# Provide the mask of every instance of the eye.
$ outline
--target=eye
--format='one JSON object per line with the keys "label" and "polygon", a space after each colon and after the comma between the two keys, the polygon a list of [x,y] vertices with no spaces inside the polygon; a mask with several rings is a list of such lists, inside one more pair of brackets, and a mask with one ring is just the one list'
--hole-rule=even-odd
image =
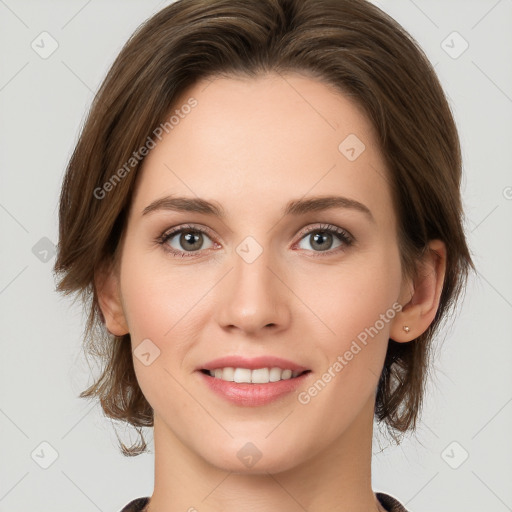
{"label": "eye", "polygon": [[300,248],[317,252],[324,252],[328,251],[330,255],[333,252],[339,252],[335,249],[343,250],[347,247],[353,244],[353,237],[347,232],[341,228],[330,224],[310,227],[305,231],[301,232],[302,237],[299,243],[305,242],[311,247],[300,247]]}
{"label": "eye", "polygon": [[[157,242],[173,255],[183,257],[199,257],[202,251],[216,246],[220,247],[217,243],[212,241],[212,237],[206,228],[190,225],[187,225],[178,227],[166,232],[157,238]],[[328,224],[324,224],[306,228],[300,234],[301,238],[297,245],[301,248],[318,253],[326,252],[328,254],[342,251],[354,243],[354,238],[345,230],[336,226]],[[300,245],[305,242],[311,247],[304,247]]]}
{"label": "eye", "polygon": [[[193,226],[182,226],[167,232],[158,238],[158,242],[174,255],[184,257],[197,256],[193,254],[212,247],[214,244],[208,235],[207,230]],[[210,240],[210,245],[204,248],[204,242]]]}

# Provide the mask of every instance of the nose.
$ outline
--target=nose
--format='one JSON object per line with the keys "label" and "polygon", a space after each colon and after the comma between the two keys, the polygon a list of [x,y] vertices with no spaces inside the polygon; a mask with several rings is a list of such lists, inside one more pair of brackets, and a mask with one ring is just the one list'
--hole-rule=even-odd
{"label": "nose", "polygon": [[290,308],[290,292],[285,284],[278,266],[268,256],[268,251],[264,250],[255,261],[247,262],[234,250],[232,260],[233,268],[221,282],[218,291],[220,297],[216,311],[217,322],[223,329],[237,330],[249,335],[256,336],[260,334],[276,333],[286,329],[289,325],[291,317]]}

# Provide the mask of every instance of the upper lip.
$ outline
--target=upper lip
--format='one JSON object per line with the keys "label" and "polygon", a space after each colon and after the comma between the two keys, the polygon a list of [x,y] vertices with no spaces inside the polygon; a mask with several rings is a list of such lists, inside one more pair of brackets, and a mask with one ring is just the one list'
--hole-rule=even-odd
{"label": "upper lip", "polygon": [[293,371],[306,371],[308,368],[285,359],[273,356],[262,356],[251,358],[247,358],[233,355],[231,356],[226,356],[212,360],[197,368],[199,370],[203,369],[210,370],[229,367],[250,369],[269,368],[278,367],[282,369],[289,369]]}

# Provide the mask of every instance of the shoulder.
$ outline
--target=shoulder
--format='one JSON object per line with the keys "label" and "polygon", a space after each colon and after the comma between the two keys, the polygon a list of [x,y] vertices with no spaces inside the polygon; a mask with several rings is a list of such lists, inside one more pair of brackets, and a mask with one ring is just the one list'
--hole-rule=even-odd
{"label": "shoulder", "polygon": [[388,512],[408,512],[406,508],[395,498],[385,493],[377,492],[376,495],[379,501]]}
{"label": "shoulder", "polygon": [[149,497],[142,497],[133,500],[126,505],[120,512],[142,512],[143,509],[149,501]]}
{"label": "shoulder", "polygon": [[[377,492],[376,495],[381,504],[385,507],[388,512],[408,512],[402,504],[395,498],[385,493]],[[126,505],[120,512],[142,512],[143,509],[147,504],[149,500],[149,497],[142,497],[133,500]]]}

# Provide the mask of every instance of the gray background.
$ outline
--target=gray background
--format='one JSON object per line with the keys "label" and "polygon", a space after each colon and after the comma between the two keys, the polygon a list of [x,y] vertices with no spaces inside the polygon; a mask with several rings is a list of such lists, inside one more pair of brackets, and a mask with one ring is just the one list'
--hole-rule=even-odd
{"label": "gray background", "polygon": [[[101,415],[101,408],[77,397],[91,380],[91,372],[81,352],[82,314],[79,305],[54,293],[52,244],[57,243],[57,208],[60,183],[88,107],[104,75],[128,37],[141,22],[170,2],[124,0],[54,1],[0,0],[0,168],[1,174],[0,203],[1,243],[0,288],[1,333],[0,384],[0,511],[117,511],[132,498],[151,494],[153,487],[153,453],[127,459],[118,452],[112,423]],[[374,437],[373,488],[395,495],[413,512],[512,511],[512,371],[512,275],[511,270],[512,156],[512,0],[414,0],[375,1],[414,35],[433,63],[447,93],[460,130],[465,172],[463,189],[467,231],[478,273],[471,278],[465,300],[454,323],[448,326],[436,346],[435,367],[426,398],[425,411],[417,435],[407,438],[400,447],[393,447],[381,434]],[[59,45],[55,52],[44,60],[30,45],[46,30]],[[130,429],[116,425],[125,442],[137,439]],[[458,56],[466,40],[470,47]],[[50,39],[45,39],[45,49],[50,49]]]}

